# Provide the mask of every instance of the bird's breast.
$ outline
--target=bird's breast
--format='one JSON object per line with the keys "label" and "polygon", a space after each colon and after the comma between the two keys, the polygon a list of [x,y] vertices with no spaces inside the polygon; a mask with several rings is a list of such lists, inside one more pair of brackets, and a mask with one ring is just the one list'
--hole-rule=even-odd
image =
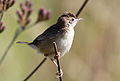
{"label": "bird's breast", "polygon": [[64,34],[63,37],[62,37],[58,40],[56,41],[58,45],[56,46],[58,46],[58,50],[61,52],[61,56],[62,56],[67,52],[69,51],[72,45],[73,40],[74,36],[74,29],[69,29],[71,30],[67,30]]}

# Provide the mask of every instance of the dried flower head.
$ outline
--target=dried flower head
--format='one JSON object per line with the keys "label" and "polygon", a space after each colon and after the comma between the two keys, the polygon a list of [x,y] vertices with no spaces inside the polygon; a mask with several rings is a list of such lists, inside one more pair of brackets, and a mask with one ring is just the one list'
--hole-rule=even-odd
{"label": "dried flower head", "polygon": [[38,16],[36,22],[37,23],[42,21],[47,20],[50,18],[51,14],[51,12],[50,11],[43,8],[40,8],[38,14]]}
{"label": "dried flower head", "polygon": [[22,10],[18,11],[17,12],[18,18],[18,22],[24,30],[25,28],[30,22],[30,18],[29,18],[32,12],[32,2],[28,0],[24,3],[20,3],[20,9]]}
{"label": "dried flower head", "polygon": [[4,27],[2,22],[0,22],[0,33],[2,33],[4,31],[5,27],[5,25]]}
{"label": "dried flower head", "polygon": [[15,2],[15,0],[0,0],[0,13],[7,10],[11,7],[12,7]]}

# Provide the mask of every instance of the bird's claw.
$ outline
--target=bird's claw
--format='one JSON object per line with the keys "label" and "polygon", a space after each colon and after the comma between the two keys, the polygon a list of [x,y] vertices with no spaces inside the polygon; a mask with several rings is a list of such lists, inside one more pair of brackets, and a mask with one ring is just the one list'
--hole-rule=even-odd
{"label": "bird's claw", "polygon": [[56,78],[58,78],[63,76],[63,72],[61,68],[60,71],[61,72],[56,72]]}
{"label": "bird's claw", "polygon": [[57,52],[57,54],[55,54],[54,59],[60,59],[60,52]]}

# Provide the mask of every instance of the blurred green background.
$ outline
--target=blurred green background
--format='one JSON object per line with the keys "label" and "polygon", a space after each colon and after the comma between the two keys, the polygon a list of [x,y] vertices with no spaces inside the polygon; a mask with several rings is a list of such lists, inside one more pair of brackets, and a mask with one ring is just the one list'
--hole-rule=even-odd
{"label": "blurred green background", "polygon": [[[69,53],[64,56],[61,60],[61,63],[64,74],[63,77],[63,81],[120,81],[120,19],[120,0],[89,0],[88,4],[87,5],[81,14],[80,17],[84,18],[84,20],[78,23],[75,29],[76,32],[75,37],[72,48],[71,49]],[[10,50],[7,57],[4,62],[0,68],[0,81],[22,81],[36,66],[43,58],[43,55],[39,54],[34,50],[26,45],[16,44],[16,42]],[[20,35],[16,41],[31,41],[35,38],[51,25],[55,23],[57,19],[63,12],[67,11],[71,12],[76,13],[84,1],[85,0],[33,0],[33,13],[31,17],[33,21],[34,21],[37,15],[37,12],[40,7],[43,8],[50,9],[52,13],[52,18],[48,21],[43,22],[28,30],[24,32]],[[16,20],[17,20],[16,10],[19,10],[19,3],[24,1],[26,0],[16,0],[16,2],[14,6],[7,11],[4,16],[3,20],[6,27],[5,31],[1,34],[0,35],[0,57],[1,57],[12,38],[17,27],[19,27]],[[28,80],[31,81],[58,81],[55,77],[56,68],[55,68],[53,63],[49,60],[47,60],[47,62]]]}

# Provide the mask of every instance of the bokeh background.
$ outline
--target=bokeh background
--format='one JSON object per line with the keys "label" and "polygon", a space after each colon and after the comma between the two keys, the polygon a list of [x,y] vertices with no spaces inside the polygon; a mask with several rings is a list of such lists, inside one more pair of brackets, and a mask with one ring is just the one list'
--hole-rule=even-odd
{"label": "bokeh background", "polygon": [[[72,48],[71,49],[69,53],[64,56],[61,60],[61,65],[64,73],[63,80],[64,81],[120,81],[120,19],[120,0],[89,0],[88,4],[80,15],[79,17],[85,18],[84,19],[84,20],[78,23],[75,29],[76,32],[75,37]],[[43,55],[39,54],[34,50],[26,45],[22,45],[18,44],[15,43],[11,49],[10,50],[7,57],[4,62],[0,68],[0,81],[22,81],[36,66],[44,57]],[[21,34],[16,41],[31,41],[35,38],[51,25],[55,23],[57,19],[63,12],[67,11],[71,12],[76,13],[84,1],[85,0],[33,0],[33,11],[34,11],[31,17],[33,21],[36,19],[37,13],[40,7],[43,8],[50,9],[52,13],[52,17],[49,21],[41,22],[41,23],[26,31]],[[4,16],[3,21],[7,28],[6,29],[1,35],[0,33],[0,57],[1,57],[12,38],[17,27],[19,27],[19,26],[16,20],[17,20],[16,10],[19,10],[19,4],[20,2],[24,2],[26,0],[16,0],[16,2],[14,6],[7,11]],[[47,62],[28,80],[31,81],[58,81],[55,77],[56,68],[55,67],[53,63],[49,60],[47,60]]]}

